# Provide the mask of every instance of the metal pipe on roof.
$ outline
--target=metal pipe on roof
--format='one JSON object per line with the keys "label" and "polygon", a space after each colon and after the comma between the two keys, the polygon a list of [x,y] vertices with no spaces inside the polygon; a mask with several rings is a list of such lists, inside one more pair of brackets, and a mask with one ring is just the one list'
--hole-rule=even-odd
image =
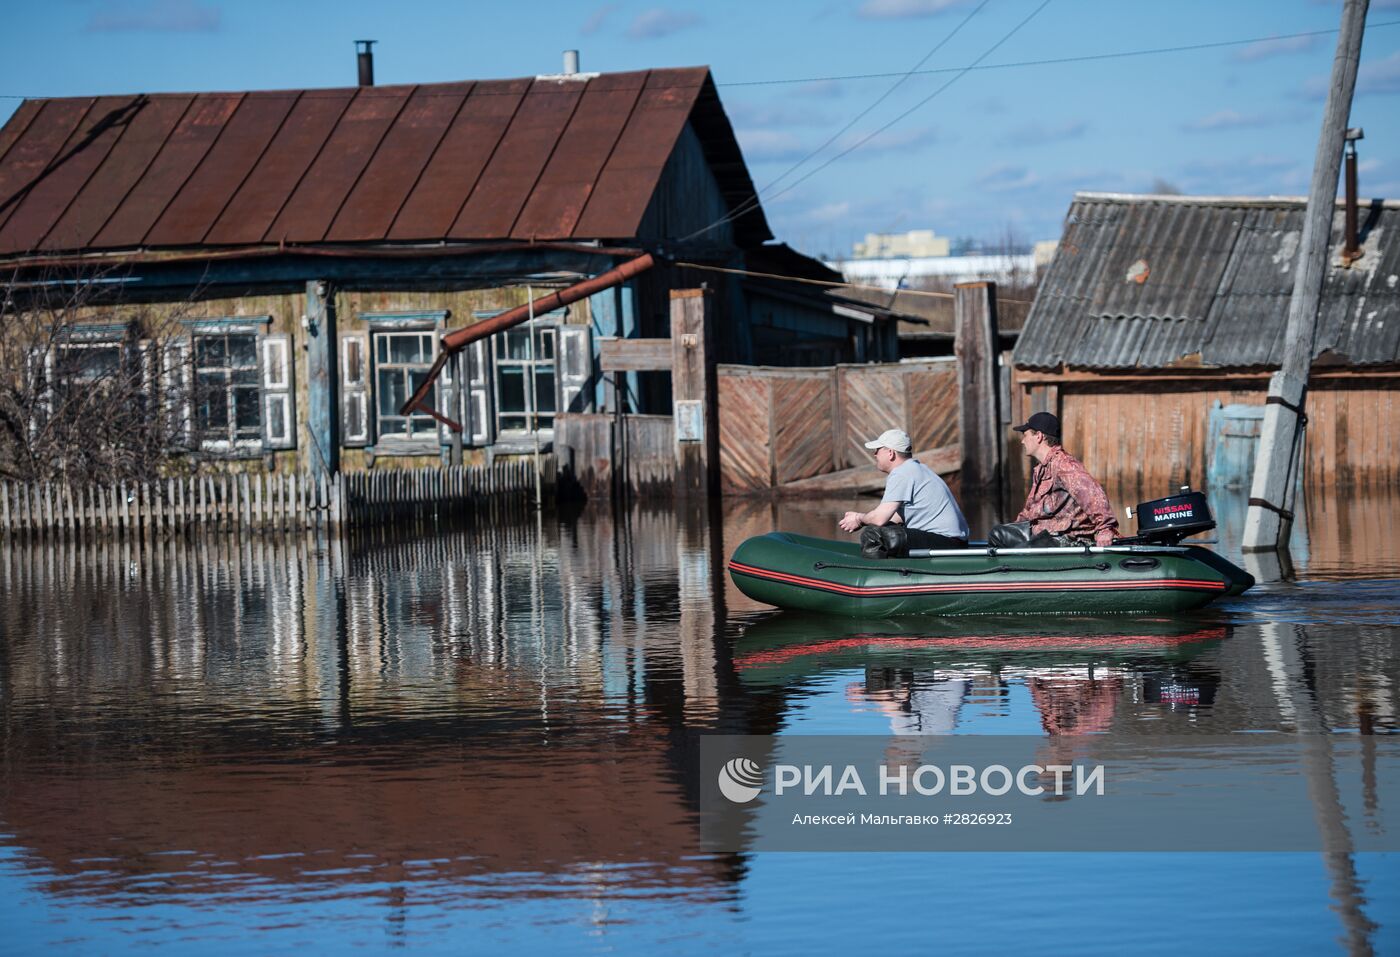
{"label": "metal pipe on roof", "polygon": [[471,343],[519,324],[535,316],[548,313],[622,283],[651,268],[657,262],[651,253],[646,253],[597,276],[560,290],[443,336],[439,354],[424,380],[400,410],[400,414],[406,416],[417,410],[430,415],[457,431],[461,430],[460,424],[448,420],[422,403],[448,359]]}
{"label": "metal pipe on roof", "polygon": [[359,87],[374,87],[373,58],[372,46],[378,41],[372,40],[356,40],[355,42],[357,50],[358,82]]}
{"label": "metal pipe on roof", "polygon": [[579,50],[565,50],[563,53],[563,74],[568,75],[572,75],[579,72]]}
{"label": "metal pipe on roof", "polygon": [[1358,219],[1357,149],[1356,142],[1364,137],[1364,132],[1360,127],[1347,130],[1345,136],[1345,239],[1341,259],[1344,265],[1349,266],[1362,256],[1362,252],[1359,246]]}

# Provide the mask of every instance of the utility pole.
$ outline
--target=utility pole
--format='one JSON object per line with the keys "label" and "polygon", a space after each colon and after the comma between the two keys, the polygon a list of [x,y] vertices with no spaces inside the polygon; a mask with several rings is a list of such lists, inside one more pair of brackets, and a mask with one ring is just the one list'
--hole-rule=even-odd
{"label": "utility pole", "polygon": [[1344,0],[1342,21],[1306,210],[1287,322],[1282,368],[1271,377],[1250,495],[1243,545],[1246,551],[1285,548],[1292,525],[1291,497],[1300,464],[1301,434],[1307,380],[1313,356],[1316,322],[1325,275],[1344,141],[1355,86],[1368,0]]}

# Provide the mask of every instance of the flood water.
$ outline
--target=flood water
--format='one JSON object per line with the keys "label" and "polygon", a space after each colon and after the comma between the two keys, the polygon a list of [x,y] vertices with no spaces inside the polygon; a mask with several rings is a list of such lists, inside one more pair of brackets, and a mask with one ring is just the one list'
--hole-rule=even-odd
{"label": "flood water", "polygon": [[[651,508],[545,516],[518,524],[334,541],[297,539],[88,546],[5,543],[0,548],[0,952],[266,954],[410,949],[446,953],[615,953],[1008,952],[1256,954],[1400,952],[1400,854],[1333,853],[771,853],[703,854],[699,843],[696,746],[700,734],[987,734],[1224,735],[1239,732],[1395,734],[1400,666],[1400,497],[1379,493],[1309,500],[1293,546],[1291,577],[1181,619],[840,622],[779,614],[743,599],[723,575],[724,558],[744,537],[778,528],[830,536],[846,502],[724,503],[722,515]],[[1318,801],[1335,834],[1375,825],[1375,809],[1400,799],[1363,779],[1336,786],[1359,800]],[[1220,551],[1238,562],[1244,500],[1213,500],[1222,521]]]}

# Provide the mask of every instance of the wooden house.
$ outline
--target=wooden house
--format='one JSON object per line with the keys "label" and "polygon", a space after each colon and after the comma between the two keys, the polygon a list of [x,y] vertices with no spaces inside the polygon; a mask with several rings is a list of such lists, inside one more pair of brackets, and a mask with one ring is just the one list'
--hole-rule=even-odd
{"label": "wooden house", "polygon": [[[181,418],[185,451],[232,468],[332,472],[369,466],[410,467],[549,447],[555,415],[625,402],[627,411],[670,413],[669,385],[634,375],[606,391],[597,372],[600,339],[667,337],[670,290],[707,284],[713,294],[713,338],[722,361],[786,364],[819,354],[829,361],[895,359],[896,343],[889,311],[844,305],[811,292],[757,288],[735,274],[663,265],[565,309],[477,343],[448,365],[431,398],[442,415],[466,426],[459,440],[435,418],[399,411],[435,359],[444,334],[657,249],[676,261],[740,270],[779,259],[788,274],[829,275],[818,262],[767,242],[773,238],[708,69],[704,67],[403,86],[26,100],[0,131],[0,262],[14,290],[87,283],[98,289],[78,332],[91,353],[136,354],[152,367],[152,388],[188,386]],[[176,333],[149,328],[162,315]],[[143,320],[123,314],[140,304]]]}
{"label": "wooden house", "polygon": [[[1105,481],[1157,493],[1176,484],[1248,487],[1270,373],[1279,367],[1306,201],[1302,199],[1081,194],[1071,203],[1059,249],[1043,280],[1014,353],[1012,413],[1020,420],[1034,410],[1054,411],[1063,420],[1065,446]],[[1337,204],[1306,402],[1303,478],[1336,486],[1394,483],[1400,469],[1400,202],[1376,200],[1360,204],[1360,258],[1346,266],[1341,260],[1345,210]]]}

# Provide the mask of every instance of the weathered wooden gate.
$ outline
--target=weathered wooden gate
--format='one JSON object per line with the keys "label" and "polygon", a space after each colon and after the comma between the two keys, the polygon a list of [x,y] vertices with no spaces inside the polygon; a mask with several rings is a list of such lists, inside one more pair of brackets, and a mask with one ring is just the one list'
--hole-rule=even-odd
{"label": "weathered wooden gate", "polygon": [[916,453],[958,444],[958,383],[956,365],[950,358],[880,365],[846,365],[817,368],[788,368],[719,366],[718,384],[721,490],[732,495],[769,490],[793,481],[869,464],[872,458],[863,443],[889,428],[903,428],[910,433]]}

